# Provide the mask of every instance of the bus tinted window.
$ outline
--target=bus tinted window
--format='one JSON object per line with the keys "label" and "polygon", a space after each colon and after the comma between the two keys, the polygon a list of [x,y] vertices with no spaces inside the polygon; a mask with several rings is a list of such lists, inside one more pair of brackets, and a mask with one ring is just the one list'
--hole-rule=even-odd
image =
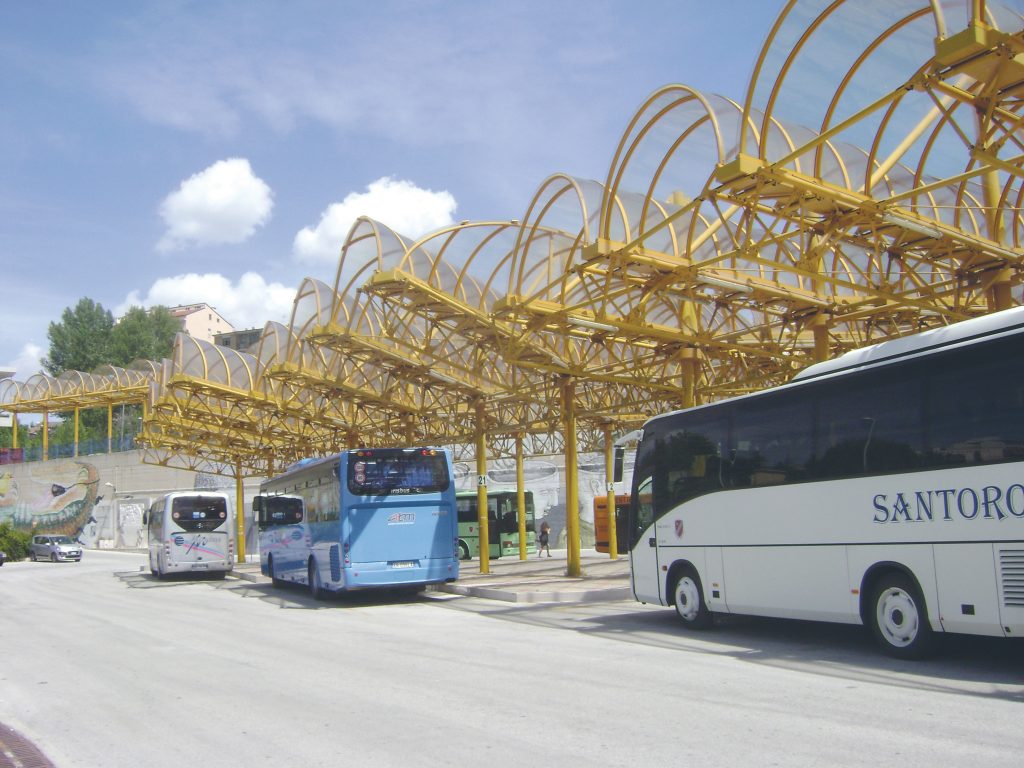
{"label": "bus tinted window", "polygon": [[173,499],[171,513],[173,522],[185,531],[210,531],[224,524],[227,518],[227,507],[223,497],[185,496]]}
{"label": "bus tinted window", "polygon": [[860,373],[832,383],[815,397],[818,414],[817,451],[815,459],[815,476],[820,479],[849,477],[879,472],[911,471],[922,466],[924,451],[923,388],[913,363]]}
{"label": "bus tinted window", "polygon": [[653,477],[652,500],[655,513],[659,516],[686,500],[707,493],[731,487],[731,464],[723,461],[723,451],[728,451],[728,425],[729,411],[725,409],[692,412],[684,428],[661,431],[644,445],[644,450],[637,455],[637,471],[640,477]]}
{"label": "bus tinted window", "polygon": [[[952,466],[1018,460],[1024,457],[1024,359],[1014,347],[1013,339],[981,344],[967,350],[958,351],[952,361],[948,352],[927,360],[928,372],[932,385],[929,392],[930,421],[929,426],[930,464],[934,466]],[[985,372],[984,380],[979,380],[977,372],[983,368]]]}
{"label": "bus tinted window", "polygon": [[735,403],[734,433],[730,454],[730,472],[734,486],[739,488],[775,485],[807,479],[813,455],[813,438],[814,432],[813,409],[809,408],[806,400],[797,395],[785,395],[769,403],[757,399]]}
{"label": "bus tinted window", "polygon": [[303,516],[303,498],[292,496],[266,496],[264,502],[266,522],[270,524],[296,524],[302,522]]}
{"label": "bus tinted window", "polygon": [[447,465],[443,454],[431,451],[395,452],[364,451],[358,455],[350,454],[348,465],[348,486],[351,493],[364,496],[393,494],[436,493],[446,490],[449,485]]}
{"label": "bus tinted window", "polygon": [[466,523],[477,522],[477,505],[475,495],[473,498],[460,496],[456,500],[458,521],[460,523]]}

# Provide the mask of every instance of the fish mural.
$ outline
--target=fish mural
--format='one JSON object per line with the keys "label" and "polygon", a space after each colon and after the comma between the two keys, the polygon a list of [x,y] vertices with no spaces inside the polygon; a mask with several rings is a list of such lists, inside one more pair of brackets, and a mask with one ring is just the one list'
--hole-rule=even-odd
{"label": "fish mural", "polygon": [[35,533],[61,534],[77,537],[89,521],[98,496],[99,473],[94,465],[83,462],[67,462],[62,464],[45,465],[33,470],[27,478],[23,475],[16,477],[11,472],[0,472],[0,523],[9,522],[15,529]]}

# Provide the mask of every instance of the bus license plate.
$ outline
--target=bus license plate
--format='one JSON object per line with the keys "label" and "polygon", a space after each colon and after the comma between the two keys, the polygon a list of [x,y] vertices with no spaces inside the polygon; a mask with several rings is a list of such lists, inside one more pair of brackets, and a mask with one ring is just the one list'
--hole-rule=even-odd
{"label": "bus license plate", "polygon": [[394,561],[389,563],[390,567],[395,568],[413,568],[417,565],[415,561]]}

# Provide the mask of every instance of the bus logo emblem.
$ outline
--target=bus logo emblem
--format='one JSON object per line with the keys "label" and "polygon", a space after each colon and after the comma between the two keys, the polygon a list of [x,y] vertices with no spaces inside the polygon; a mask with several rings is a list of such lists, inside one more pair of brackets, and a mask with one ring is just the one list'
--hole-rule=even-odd
{"label": "bus logo emblem", "polygon": [[388,525],[396,525],[411,524],[415,522],[416,513],[394,513],[387,518]]}
{"label": "bus logo emblem", "polygon": [[680,519],[676,519],[674,522],[675,533],[678,539],[682,539],[684,532],[684,522]]}

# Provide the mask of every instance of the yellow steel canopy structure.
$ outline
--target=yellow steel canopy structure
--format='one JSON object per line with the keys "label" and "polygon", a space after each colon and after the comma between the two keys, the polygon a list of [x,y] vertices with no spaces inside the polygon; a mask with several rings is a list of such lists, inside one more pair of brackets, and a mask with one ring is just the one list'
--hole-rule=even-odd
{"label": "yellow steel canopy structure", "polygon": [[543,181],[519,220],[460,223],[414,240],[366,217],[357,220],[344,243],[332,286],[310,277],[298,288],[289,325],[268,323],[252,355],[178,336],[173,354],[136,381],[112,370],[0,383],[0,408],[15,411],[57,411],[145,399],[145,460],[233,474],[269,474],[295,459],[361,444],[451,444],[477,453],[550,452],[605,448],[611,431],[633,429],[654,413],[780,384],[806,365],[852,348],[1006,307],[1020,302],[1024,131],[1024,19],[1022,2],[892,0],[790,0],[768,33],[741,101],[671,84],[652,93],[629,120],[602,182],[555,173]]}

